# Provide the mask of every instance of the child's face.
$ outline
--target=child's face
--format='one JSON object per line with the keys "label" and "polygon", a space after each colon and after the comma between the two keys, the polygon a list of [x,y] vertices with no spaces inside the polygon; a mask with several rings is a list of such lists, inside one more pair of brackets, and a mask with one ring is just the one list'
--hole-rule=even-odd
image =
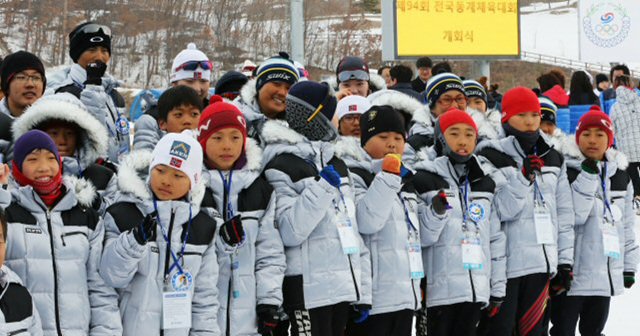
{"label": "child's face", "polygon": [[403,135],[396,132],[381,132],[372,137],[365,143],[364,150],[374,159],[379,159],[384,158],[385,155],[390,154],[395,154],[402,155],[404,150],[405,142]]}
{"label": "child's face", "polygon": [[452,107],[465,111],[467,106],[467,97],[461,92],[457,90],[448,90],[442,94],[436,102],[435,106],[431,110],[434,116],[438,117]]}
{"label": "child's face", "polygon": [[183,172],[174,168],[162,164],[160,165],[156,165],[151,171],[149,184],[155,196],[161,201],[172,200],[177,200],[183,198],[189,192],[191,185],[189,177]]}
{"label": "child's face", "polygon": [[47,182],[53,179],[55,175],[57,175],[60,169],[60,163],[54,154],[44,149],[36,149],[26,156],[22,164],[21,171],[25,177],[31,180],[43,182]]}
{"label": "child's face", "polygon": [[360,120],[361,114],[348,114],[344,116],[339,120],[339,133],[344,136],[351,136],[360,137],[361,133],[360,126]]}
{"label": "child's face", "polygon": [[608,148],[608,137],[606,132],[599,128],[594,127],[587,129],[581,133],[578,139],[578,145],[581,151],[585,157],[595,160],[602,160],[606,151]]}
{"label": "child's face", "polygon": [[540,129],[545,133],[552,136],[557,126],[553,123],[548,121],[541,121],[540,125]]}
{"label": "child's face", "polygon": [[214,133],[207,139],[206,146],[206,156],[208,160],[214,164],[217,169],[222,170],[230,170],[233,166],[235,162],[241,155],[244,143],[243,142],[243,134],[236,128],[224,128]]}
{"label": "child's face", "polygon": [[465,156],[472,154],[475,149],[477,137],[475,130],[469,125],[465,123],[456,123],[447,128],[444,133],[445,140],[452,151],[460,155]]}
{"label": "child's face", "polygon": [[474,109],[484,113],[485,111],[486,113],[486,103],[480,98],[475,96],[473,97],[468,98],[467,106]]}
{"label": "child's face", "polygon": [[339,83],[339,90],[348,89],[352,95],[356,95],[364,97],[367,97],[369,93],[369,85],[368,81],[362,80],[353,79],[345,81]]}
{"label": "child's face", "polygon": [[185,130],[197,128],[198,123],[201,112],[197,107],[190,105],[182,105],[171,109],[167,115],[167,120],[159,120],[159,128],[169,133],[180,133]]}
{"label": "child's face", "polygon": [[285,102],[286,96],[289,90],[290,86],[287,82],[277,81],[272,81],[264,84],[258,92],[258,102],[262,113],[268,118],[273,119],[279,114],[285,111]]}
{"label": "child's face", "polygon": [[508,124],[515,129],[521,132],[532,132],[536,131],[540,128],[541,120],[541,115],[537,112],[524,112],[513,116],[508,120]]}
{"label": "child's face", "polygon": [[77,142],[77,134],[74,128],[70,127],[60,126],[54,126],[48,128],[44,130],[53,140],[57,147],[60,156],[73,156],[75,153]]}

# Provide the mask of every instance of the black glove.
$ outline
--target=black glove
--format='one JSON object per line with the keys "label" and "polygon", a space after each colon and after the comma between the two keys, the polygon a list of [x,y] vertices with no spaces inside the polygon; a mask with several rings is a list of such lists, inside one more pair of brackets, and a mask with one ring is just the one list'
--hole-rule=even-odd
{"label": "black glove", "polygon": [[279,321],[279,317],[277,311],[277,307],[272,305],[264,305],[258,304],[256,310],[258,318],[258,333],[264,336],[270,336],[272,331],[277,325]]}
{"label": "black glove", "polygon": [[448,202],[447,199],[446,193],[442,189],[438,191],[438,192],[432,199],[432,209],[439,215],[444,215],[447,209],[451,209],[451,207]]}
{"label": "black glove", "polygon": [[565,291],[569,291],[571,287],[571,282],[573,278],[572,266],[567,264],[562,264],[558,266],[558,272],[555,277],[551,281],[551,289],[552,293],[556,295],[561,293]]}
{"label": "black glove", "polygon": [[635,273],[633,272],[623,272],[624,282],[624,287],[628,289],[632,287],[634,285],[635,281]]}
{"label": "black glove", "polygon": [[586,173],[597,175],[600,171],[598,165],[598,161],[591,159],[587,158],[581,163],[581,167],[583,171],[588,172]]}
{"label": "black glove", "polygon": [[521,170],[523,174],[528,180],[533,181],[536,173],[541,173],[541,170],[544,165],[544,161],[540,157],[536,155],[529,155],[524,159]]}
{"label": "black glove", "polygon": [[241,219],[241,215],[237,215],[223,223],[220,229],[220,234],[223,240],[227,245],[231,246],[235,246],[241,243],[244,239],[245,235]]}
{"label": "black glove", "polygon": [[86,67],[87,79],[84,84],[87,85],[102,85],[102,78],[106,72],[107,66],[105,62],[99,61],[95,61],[97,62],[89,63]]}
{"label": "black glove", "polygon": [[150,240],[155,237],[156,233],[157,222],[156,220],[157,212],[153,212],[144,217],[144,218],[133,230],[133,235],[136,240],[140,245],[144,245]]}
{"label": "black glove", "polygon": [[489,317],[493,317],[498,314],[499,311],[502,303],[504,302],[504,298],[499,298],[491,296],[489,301],[489,305],[487,308],[487,313]]}

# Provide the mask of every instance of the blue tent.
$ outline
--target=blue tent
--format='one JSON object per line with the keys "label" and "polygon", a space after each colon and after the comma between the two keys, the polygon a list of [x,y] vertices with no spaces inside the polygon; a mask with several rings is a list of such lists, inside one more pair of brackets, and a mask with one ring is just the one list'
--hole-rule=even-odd
{"label": "blue tent", "polygon": [[[159,98],[165,89],[143,89],[135,96],[129,109],[129,116],[131,121],[135,122],[146,110],[147,106],[156,105]],[[215,89],[210,87],[209,91],[209,95],[215,94]]]}

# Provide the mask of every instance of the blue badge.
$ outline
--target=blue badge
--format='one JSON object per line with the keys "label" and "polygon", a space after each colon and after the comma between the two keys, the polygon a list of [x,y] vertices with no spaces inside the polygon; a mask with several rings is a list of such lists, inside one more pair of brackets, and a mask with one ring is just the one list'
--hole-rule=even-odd
{"label": "blue badge", "polygon": [[180,141],[174,141],[171,147],[170,154],[171,155],[178,157],[186,161],[188,157],[190,152],[190,145],[184,142]]}
{"label": "blue badge", "polygon": [[485,210],[483,206],[479,203],[476,202],[472,202],[469,206],[468,212],[469,216],[474,222],[478,222],[483,220],[485,217]]}
{"label": "blue badge", "polygon": [[127,135],[130,131],[129,124],[128,120],[124,117],[123,116],[119,116],[116,121],[115,124],[116,130],[119,134],[123,135]]}
{"label": "blue badge", "polygon": [[193,284],[193,280],[192,276],[190,272],[185,270],[184,273],[182,273],[178,272],[173,275],[171,280],[172,286],[175,291],[186,291],[190,290]]}

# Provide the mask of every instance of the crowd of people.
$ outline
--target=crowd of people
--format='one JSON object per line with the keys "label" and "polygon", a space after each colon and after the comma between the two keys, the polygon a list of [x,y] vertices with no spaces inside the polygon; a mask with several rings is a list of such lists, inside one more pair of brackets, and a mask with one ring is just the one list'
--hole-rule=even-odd
{"label": "crowd of people", "polygon": [[[209,95],[213,62],[192,43],[174,58],[168,87],[131,127],[117,81],[107,71],[112,52],[110,27],[87,21],[69,33],[69,53],[74,65],[48,75],[43,64],[34,54],[22,50],[6,56],[0,69],[0,162],[0,266],[0,333],[11,335],[303,335],[326,336],[425,335],[576,335],[602,335],[612,298],[633,286],[640,256],[634,230],[639,182],[640,100],[626,65],[615,65],[608,76],[575,71],[567,94],[564,73],[554,70],[540,76],[538,88],[514,87],[501,94],[487,88],[487,79],[469,80],[454,73],[447,62],[435,64],[427,57],[417,59],[415,80],[412,68],[401,64],[380,68],[377,75],[360,56],[344,56],[336,67],[335,78],[322,82],[312,80],[302,65],[283,52],[238,71],[228,71],[215,82],[215,95]],[[559,108],[587,105],[573,129],[563,132],[556,123]]]}

